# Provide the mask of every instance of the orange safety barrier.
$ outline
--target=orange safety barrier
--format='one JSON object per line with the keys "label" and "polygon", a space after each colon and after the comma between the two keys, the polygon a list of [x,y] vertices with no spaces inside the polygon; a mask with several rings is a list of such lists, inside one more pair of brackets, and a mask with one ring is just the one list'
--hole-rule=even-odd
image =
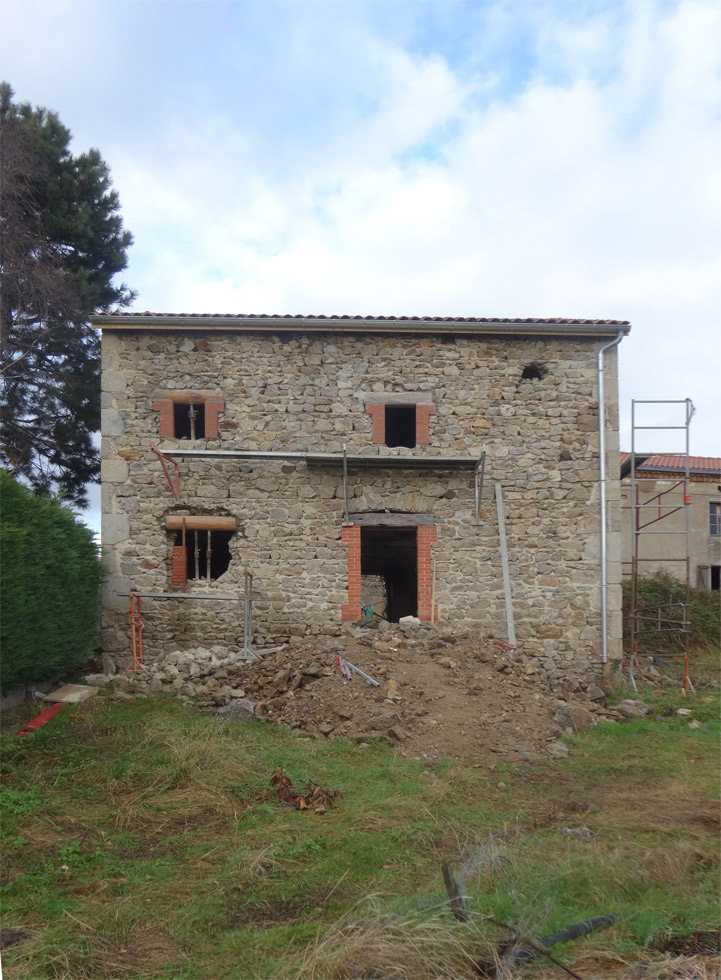
{"label": "orange safety barrier", "polygon": [[123,673],[126,673],[131,670],[136,674],[140,671],[149,673],[143,665],[143,647],[142,636],[143,626],[141,614],[141,597],[131,590],[130,593],[130,608],[133,658],[131,663]]}

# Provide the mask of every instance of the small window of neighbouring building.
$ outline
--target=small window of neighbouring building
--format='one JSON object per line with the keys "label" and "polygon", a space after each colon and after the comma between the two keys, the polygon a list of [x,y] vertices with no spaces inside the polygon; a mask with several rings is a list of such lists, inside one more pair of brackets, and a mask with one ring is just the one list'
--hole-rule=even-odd
{"label": "small window of neighbouring building", "polygon": [[721,536],[721,503],[717,502],[710,502],[709,506],[710,510],[710,532],[711,536]]}

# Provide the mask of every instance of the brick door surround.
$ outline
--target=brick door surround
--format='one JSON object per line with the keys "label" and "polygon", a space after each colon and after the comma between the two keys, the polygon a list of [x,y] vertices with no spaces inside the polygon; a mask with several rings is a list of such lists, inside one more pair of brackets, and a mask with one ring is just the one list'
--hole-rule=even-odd
{"label": "brick door surround", "polygon": [[437,605],[433,616],[431,611],[432,607],[432,565],[431,546],[437,539],[437,528],[433,525],[427,525],[417,527],[417,564],[418,586],[418,609],[417,616],[422,621],[437,620]]}
{"label": "brick door surround", "polygon": [[[436,604],[434,617],[431,613],[432,593],[432,565],[431,546],[437,539],[437,529],[435,525],[422,525],[417,527],[417,615],[419,620],[426,621],[437,619],[438,609]],[[345,622],[354,622],[361,618],[361,525],[357,525],[344,525],[341,530],[341,540],[348,545],[348,602],[341,607],[341,619]]]}
{"label": "brick door surround", "polygon": [[358,621],[361,617],[361,525],[344,525],[341,530],[341,540],[348,545],[348,602],[342,606],[341,617],[343,621]]}

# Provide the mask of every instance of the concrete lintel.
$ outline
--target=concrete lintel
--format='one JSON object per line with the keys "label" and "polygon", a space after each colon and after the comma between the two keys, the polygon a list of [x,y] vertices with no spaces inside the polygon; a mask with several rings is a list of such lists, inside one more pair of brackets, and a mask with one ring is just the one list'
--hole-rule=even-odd
{"label": "concrete lintel", "polygon": [[372,404],[399,405],[431,405],[435,404],[435,400],[433,392],[428,391],[416,392],[374,392],[362,391],[357,393],[365,405]]}
{"label": "concrete lintel", "polygon": [[348,518],[349,524],[367,526],[388,526],[395,527],[430,526],[435,525],[435,518],[433,514],[411,513],[389,513],[365,512],[363,513],[349,513]]}

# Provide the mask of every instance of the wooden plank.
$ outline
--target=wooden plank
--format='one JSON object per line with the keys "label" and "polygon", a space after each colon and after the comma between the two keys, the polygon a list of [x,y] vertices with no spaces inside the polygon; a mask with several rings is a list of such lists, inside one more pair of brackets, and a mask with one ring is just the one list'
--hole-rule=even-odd
{"label": "wooden plank", "polygon": [[515,648],[516,644],[514,621],[511,592],[510,576],[505,528],[505,515],[502,497],[502,489],[500,484],[496,484],[495,489],[502,563],[502,569],[509,645]]}
{"label": "wooden plank", "polygon": [[66,684],[57,690],[46,695],[43,700],[52,702],[73,703],[78,703],[84,701],[98,693],[98,688],[85,685]]}
{"label": "wooden plank", "polygon": [[443,863],[442,870],[444,881],[449,898],[452,912],[456,919],[463,922],[468,921],[468,913],[466,908],[464,896],[460,892],[459,888],[452,870],[448,863]]}
{"label": "wooden plank", "polygon": [[237,526],[235,519],[230,517],[176,516],[170,516],[166,518],[166,530],[182,530],[184,525],[188,530],[235,531]]}

